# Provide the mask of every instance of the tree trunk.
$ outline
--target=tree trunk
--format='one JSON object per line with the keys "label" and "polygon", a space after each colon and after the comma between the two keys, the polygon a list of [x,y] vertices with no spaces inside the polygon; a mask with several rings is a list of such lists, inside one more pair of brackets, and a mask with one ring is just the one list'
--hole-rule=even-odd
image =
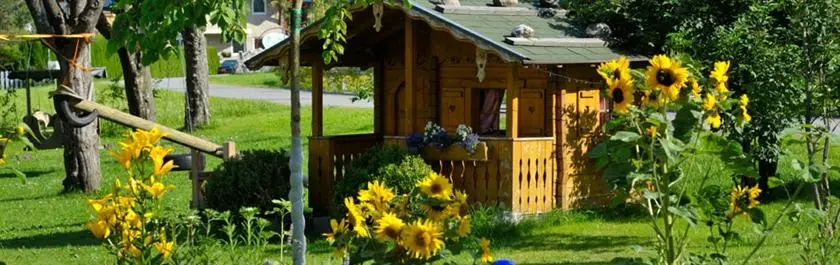
{"label": "tree trunk", "polygon": [[209,76],[208,61],[206,51],[206,40],[201,29],[194,27],[188,27],[182,31],[186,69],[186,91],[187,97],[185,125],[188,129],[199,127],[208,123],[210,119],[209,102]]}
{"label": "tree trunk", "polygon": [[[98,121],[94,122],[79,129],[64,123],[65,131],[69,132],[64,148],[64,163],[66,174],[63,184],[65,191],[81,190],[87,192],[98,191],[100,187],[101,175],[98,149],[99,145],[99,138],[97,133]],[[89,51],[88,46],[81,40],[76,53],[75,40],[56,40],[56,44],[63,41],[64,45],[59,46],[60,54],[65,58],[76,58],[76,67],[61,59],[61,75],[59,85],[64,85],[71,88],[76,94],[84,98],[91,98],[93,94],[92,75],[82,70],[78,66],[90,66],[88,55]]]}
{"label": "tree trunk", "polygon": [[156,115],[155,100],[153,94],[151,73],[149,67],[141,64],[142,56],[139,50],[132,55],[126,48],[119,48],[118,53],[122,68],[126,96],[128,103],[129,113],[135,116],[151,121],[156,121]]}
{"label": "tree trunk", "polygon": [[289,162],[291,171],[290,180],[291,187],[289,197],[292,203],[293,241],[293,264],[298,265],[302,265],[306,264],[305,255],[306,250],[305,223],[303,211],[303,187],[302,164],[302,156],[301,129],[300,125],[301,119],[300,86],[300,36],[302,0],[295,0],[291,16],[292,21],[291,30],[291,35],[293,44],[291,60],[292,83],[291,96],[292,111],[291,124],[291,130],[292,138],[290,160]]}

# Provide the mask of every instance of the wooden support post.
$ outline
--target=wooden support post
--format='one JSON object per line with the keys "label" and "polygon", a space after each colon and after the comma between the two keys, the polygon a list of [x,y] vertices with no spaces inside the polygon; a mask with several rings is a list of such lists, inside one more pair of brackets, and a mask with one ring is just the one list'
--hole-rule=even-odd
{"label": "wooden support post", "polygon": [[402,135],[407,135],[412,133],[415,120],[414,111],[415,75],[415,58],[414,31],[413,22],[410,17],[405,16],[405,34],[404,38],[405,44],[405,56],[404,60],[405,80],[404,102],[403,107],[404,113],[403,122]]}
{"label": "wooden support post", "polygon": [[506,118],[506,133],[508,138],[516,138],[520,135],[518,133],[519,125],[518,121],[519,111],[519,100],[521,85],[519,81],[519,65],[515,65],[511,66],[508,72],[507,81]]}
{"label": "wooden support post", "polygon": [[237,158],[238,154],[236,150],[236,146],[235,142],[230,141],[223,143],[222,150],[222,158],[226,161],[232,160]]}
{"label": "wooden support post", "polygon": [[192,187],[192,196],[191,207],[195,209],[203,209],[205,205],[203,185],[205,180],[203,174],[204,176],[205,164],[205,154],[198,150],[192,149],[191,152],[191,159],[192,167],[190,171],[190,176]]}
{"label": "wooden support post", "polygon": [[312,83],[311,81],[312,89],[312,127],[311,136],[323,136],[323,72],[324,70],[323,61],[319,60],[315,60],[312,65]]}
{"label": "wooden support post", "polygon": [[384,60],[379,59],[374,66],[374,94],[373,98],[374,108],[374,134],[384,135],[384,100],[384,72],[385,74]]}

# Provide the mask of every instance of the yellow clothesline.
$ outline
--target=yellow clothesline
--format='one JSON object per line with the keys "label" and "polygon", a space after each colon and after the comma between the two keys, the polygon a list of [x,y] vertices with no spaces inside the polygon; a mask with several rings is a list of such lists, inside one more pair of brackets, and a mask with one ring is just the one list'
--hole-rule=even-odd
{"label": "yellow clothesline", "polygon": [[81,33],[79,34],[60,35],[52,34],[0,34],[0,40],[4,40],[9,41],[15,39],[38,39],[61,38],[91,38],[95,37],[95,33]]}

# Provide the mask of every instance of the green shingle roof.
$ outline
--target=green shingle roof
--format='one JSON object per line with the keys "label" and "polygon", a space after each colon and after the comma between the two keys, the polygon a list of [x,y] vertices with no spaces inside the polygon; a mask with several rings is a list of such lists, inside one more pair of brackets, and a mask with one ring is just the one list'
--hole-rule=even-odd
{"label": "green shingle roof", "polygon": [[[494,51],[504,59],[510,62],[520,62],[524,64],[556,64],[597,63],[607,61],[623,55],[634,61],[646,60],[641,56],[633,56],[605,47],[583,47],[579,45],[571,47],[559,46],[525,46],[506,43],[505,39],[517,25],[524,24],[534,29],[536,38],[578,38],[574,33],[579,32],[568,24],[562,14],[552,18],[542,18],[538,16],[535,7],[527,0],[520,0],[518,7],[534,9],[533,15],[511,14],[462,14],[436,10],[437,5],[427,0],[409,0],[413,4],[410,10],[403,8],[404,12],[413,17],[422,19],[434,27],[445,28],[462,39],[468,39],[482,49]],[[276,64],[276,59],[281,50],[287,50],[291,44],[289,38],[248,59],[245,63],[249,68],[256,68],[270,64]],[[481,6],[486,7],[492,4],[492,0],[460,0],[461,7]],[[317,33],[319,22],[305,29],[303,33]]]}
{"label": "green shingle roof", "polygon": [[[519,15],[487,14],[454,14],[435,10],[436,4],[426,0],[412,0],[413,10],[419,13],[427,13],[430,19],[437,19],[459,25],[465,28],[477,37],[486,41],[488,45],[502,50],[506,50],[514,57],[518,57],[523,63],[540,64],[591,63],[607,61],[623,55],[627,55],[606,47],[555,47],[520,46],[504,43],[505,37],[510,35],[511,31],[518,25],[523,24],[534,29],[536,38],[577,38],[573,33],[577,31],[565,21],[563,14],[550,18],[542,18],[536,15],[536,9],[533,16]],[[492,5],[492,0],[460,0],[461,6],[487,6]],[[532,4],[526,1],[520,1],[517,7],[535,8]],[[643,60],[646,58],[639,56],[627,56],[632,60]]]}

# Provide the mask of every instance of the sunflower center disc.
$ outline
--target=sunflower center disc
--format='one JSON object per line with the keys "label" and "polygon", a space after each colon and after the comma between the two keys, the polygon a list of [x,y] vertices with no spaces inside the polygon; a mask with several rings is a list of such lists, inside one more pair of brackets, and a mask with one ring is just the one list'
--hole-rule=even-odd
{"label": "sunflower center disc", "polygon": [[661,84],[666,86],[670,86],[675,82],[675,78],[673,76],[672,72],[668,70],[663,69],[658,71],[656,76],[657,80],[657,82]]}
{"label": "sunflower center disc", "polygon": [[621,80],[621,73],[620,69],[615,69],[613,74],[616,80]]}
{"label": "sunflower center disc", "polygon": [[616,104],[617,103],[621,103],[624,101],[624,97],[622,88],[619,87],[619,88],[614,89],[612,92],[612,97]]}
{"label": "sunflower center disc", "polygon": [[434,185],[431,185],[430,189],[433,194],[437,194],[441,192],[442,190],[442,189],[441,185],[437,184],[432,184]]}

